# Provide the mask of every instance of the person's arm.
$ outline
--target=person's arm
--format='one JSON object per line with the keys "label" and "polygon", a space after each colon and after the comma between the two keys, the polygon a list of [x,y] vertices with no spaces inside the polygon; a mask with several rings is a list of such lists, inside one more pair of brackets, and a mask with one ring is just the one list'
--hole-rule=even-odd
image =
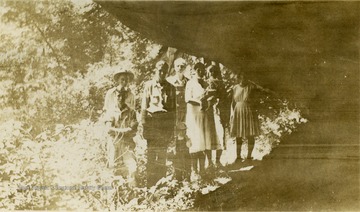
{"label": "person's arm", "polygon": [[185,95],[184,99],[185,97],[185,102],[187,103],[191,97],[192,96],[192,92],[190,87],[190,83],[192,82],[188,81],[185,86]]}
{"label": "person's arm", "polygon": [[135,95],[131,92],[130,91],[128,97],[129,105],[127,105],[129,110],[129,113],[130,127],[133,131],[134,130],[137,128],[138,124],[136,117],[136,113],[135,110],[136,106],[135,103],[136,103],[135,99]]}
{"label": "person's arm", "polygon": [[111,105],[113,100],[111,99],[112,89],[108,90],[105,96],[103,110],[102,118],[100,119],[106,124],[104,125],[109,126],[111,127],[113,123],[113,117]]}
{"label": "person's arm", "polygon": [[230,111],[230,123],[233,122],[233,119],[236,102],[234,100],[234,86],[231,90],[231,95],[230,93],[231,98]]}
{"label": "person's arm", "polygon": [[259,85],[254,82],[249,80],[249,81],[254,88],[266,93],[274,95],[278,95],[277,94],[269,89],[263,87]]}
{"label": "person's arm", "polygon": [[217,97],[219,100],[218,106],[220,113],[220,118],[221,124],[225,127],[227,127],[229,123],[230,117],[231,98],[230,97],[231,90],[227,91],[224,84],[223,83],[219,81],[218,88]]}
{"label": "person's arm", "polygon": [[108,111],[110,106],[110,100],[111,90],[108,90],[106,93],[104,100],[103,112],[106,111]]}
{"label": "person's arm", "polygon": [[145,124],[146,120],[147,112],[147,108],[149,107],[150,95],[150,84],[146,83],[145,82],[143,96],[142,95],[141,109],[141,117],[140,124]]}

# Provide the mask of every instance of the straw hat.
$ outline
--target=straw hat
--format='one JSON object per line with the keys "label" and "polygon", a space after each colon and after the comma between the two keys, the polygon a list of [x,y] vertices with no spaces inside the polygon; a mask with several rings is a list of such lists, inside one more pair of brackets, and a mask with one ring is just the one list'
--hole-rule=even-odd
{"label": "straw hat", "polygon": [[129,81],[133,80],[134,78],[134,74],[132,72],[125,70],[119,70],[121,71],[117,71],[114,75],[113,77],[115,81],[118,81],[118,78],[122,75],[127,75],[129,77]]}

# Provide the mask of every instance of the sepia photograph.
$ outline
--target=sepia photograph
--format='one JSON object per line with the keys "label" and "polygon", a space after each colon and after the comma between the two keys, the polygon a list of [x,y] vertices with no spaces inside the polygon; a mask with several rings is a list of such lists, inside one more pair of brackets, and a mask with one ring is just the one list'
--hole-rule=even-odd
{"label": "sepia photograph", "polygon": [[0,0],[0,210],[9,211],[232,211],[360,211],[360,31],[360,1],[235,1],[189,0],[183,1],[129,0]]}

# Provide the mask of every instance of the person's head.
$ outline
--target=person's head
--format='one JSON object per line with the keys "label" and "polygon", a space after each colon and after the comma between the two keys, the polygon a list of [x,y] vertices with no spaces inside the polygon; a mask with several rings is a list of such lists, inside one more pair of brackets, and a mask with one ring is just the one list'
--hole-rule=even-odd
{"label": "person's head", "polygon": [[203,78],[205,74],[205,67],[203,63],[199,62],[195,64],[193,70],[194,71],[194,75],[198,77],[199,78]]}
{"label": "person's head", "polygon": [[241,85],[245,85],[247,81],[246,74],[243,72],[241,72],[237,74],[237,82]]}
{"label": "person's head", "polygon": [[161,60],[157,62],[155,68],[154,72],[154,76],[153,77],[156,81],[161,82],[165,80],[169,67],[167,63],[165,61]]}
{"label": "person's head", "polygon": [[134,74],[129,71],[123,70],[120,71],[114,74],[114,81],[117,83],[118,87],[123,88],[127,86],[129,81],[133,79],[134,78]]}
{"label": "person's head", "polygon": [[212,65],[207,68],[208,76],[216,79],[221,79],[221,73],[220,69],[218,65]]}
{"label": "person's head", "polygon": [[204,58],[204,61],[203,59],[205,67],[208,67],[212,65],[213,63],[210,59],[206,58]]}
{"label": "person's head", "polygon": [[174,62],[174,67],[175,73],[179,75],[179,74],[183,74],[184,71],[186,67],[186,61],[182,58],[177,58]]}

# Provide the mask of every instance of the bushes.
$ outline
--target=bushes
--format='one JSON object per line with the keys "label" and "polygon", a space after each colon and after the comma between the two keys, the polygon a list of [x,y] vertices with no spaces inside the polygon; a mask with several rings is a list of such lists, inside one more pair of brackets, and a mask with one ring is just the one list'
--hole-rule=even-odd
{"label": "bushes", "polygon": [[[89,120],[85,120],[75,125],[57,125],[55,131],[45,131],[34,138],[28,135],[20,122],[12,121],[0,125],[0,133],[4,136],[0,139],[1,151],[1,163],[0,170],[2,178],[2,183],[0,195],[0,208],[14,210],[32,209],[43,210],[101,210],[117,209],[126,211],[143,209],[154,210],[185,209],[191,207],[194,200],[193,196],[197,190],[169,178],[164,178],[155,186],[148,190],[143,188],[135,188],[123,177],[114,175],[114,170],[106,168],[106,156],[105,145],[109,137],[102,125],[94,123]],[[143,160],[141,153],[145,153],[142,146],[137,142],[138,160]]]}
{"label": "bushes", "polygon": [[[56,132],[46,131],[34,138],[25,134],[24,130],[19,122],[13,122],[11,130],[9,122],[1,125],[0,131],[3,136],[1,139],[2,150],[1,171],[3,178],[2,182],[5,189],[1,194],[1,203],[8,209],[13,209],[17,210],[26,209],[79,209],[79,206],[85,209],[99,209],[99,202],[91,196],[95,195],[97,191],[86,190],[66,191],[61,190],[62,186],[95,186],[102,185],[111,186],[114,177],[111,171],[103,168],[106,167],[105,153],[101,145],[106,136],[95,133],[99,131],[98,127],[85,120],[81,124],[73,126],[57,126]],[[104,197],[99,196],[99,201]]]}
{"label": "bushes", "polygon": [[270,154],[271,150],[279,144],[281,140],[284,135],[288,135],[295,131],[298,125],[308,122],[306,121],[308,120],[302,117],[299,109],[295,108],[290,108],[289,102],[285,101],[279,101],[283,104],[278,111],[269,109],[273,113],[272,115],[268,114],[265,115],[260,113],[259,118],[261,125],[261,134],[256,139],[256,144],[258,153],[255,158],[260,160],[266,155]]}

